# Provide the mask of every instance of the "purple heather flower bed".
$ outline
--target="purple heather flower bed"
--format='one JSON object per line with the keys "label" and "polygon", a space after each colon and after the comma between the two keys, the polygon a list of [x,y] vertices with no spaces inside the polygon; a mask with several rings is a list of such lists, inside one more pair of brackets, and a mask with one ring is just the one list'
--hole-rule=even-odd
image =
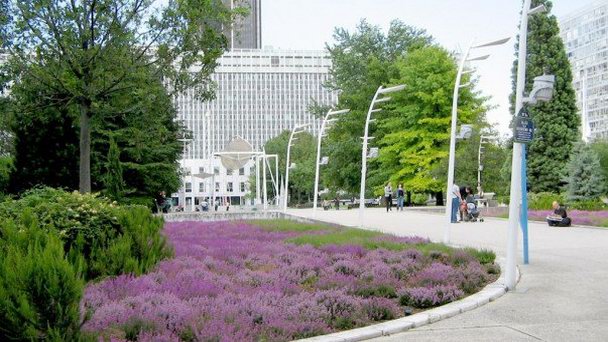
{"label": "purple heather flower bed", "polygon": [[482,287],[491,279],[484,266],[463,250],[457,250],[450,256],[440,253],[421,254],[414,245],[429,242],[420,238],[402,238],[382,236],[381,240],[412,245],[402,251],[368,250],[356,245],[329,245],[316,248],[310,245],[294,245],[284,240],[304,234],[322,234],[326,232],[271,232],[244,222],[183,222],[167,224],[164,232],[175,249],[175,258],[160,263],[155,271],[139,277],[125,275],[88,285],[81,305],[88,318],[82,329],[115,341],[135,340],[145,341],[286,341],[349,329],[403,316],[404,305],[422,309],[450,302]]}
{"label": "purple heather flower bed", "polygon": [[[608,210],[599,211],[569,210],[567,212],[572,221],[572,224],[577,225],[595,226],[608,227]],[[530,220],[545,221],[547,216],[551,215],[554,212],[551,210],[528,210],[528,216]]]}

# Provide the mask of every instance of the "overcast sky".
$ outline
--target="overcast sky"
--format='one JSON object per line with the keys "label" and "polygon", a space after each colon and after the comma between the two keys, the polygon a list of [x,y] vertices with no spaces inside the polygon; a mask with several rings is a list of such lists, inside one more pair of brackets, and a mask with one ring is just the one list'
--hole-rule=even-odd
{"label": "overcast sky", "polygon": [[[508,96],[511,90],[511,68],[514,57],[514,40],[516,35],[522,1],[518,0],[329,0],[262,0],[263,45],[286,49],[323,49],[326,42],[331,42],[334,27],[343,27],[352,31],[361,18],[366,18],[370,23],[386,29],[392,19],[399,19],[407,24],[426,29],[440,44],[450,50],[464,49],[472,39],[482,42],[508,36],[514,37],[507,45],[490,50],[492,56],[488,61],[478,62],[479,87],[484,94],[492,96],[491,103],[498,107],[487,114],[488,118],[503,133],[509,132]],[[553,0],[554,7],[552,11],[558,18],[596,0]]]}

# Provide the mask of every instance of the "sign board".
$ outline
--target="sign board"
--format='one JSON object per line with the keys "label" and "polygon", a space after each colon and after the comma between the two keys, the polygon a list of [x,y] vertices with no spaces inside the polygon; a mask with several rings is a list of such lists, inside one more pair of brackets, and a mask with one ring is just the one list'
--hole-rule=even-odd
{"label": "sign board", "polygon": [[518,143],[529,143],[533,140],[535,127],[532,121],[529,116],[529,114],[525,108],[522,108],[515,119],[514,126],[514,141]]}

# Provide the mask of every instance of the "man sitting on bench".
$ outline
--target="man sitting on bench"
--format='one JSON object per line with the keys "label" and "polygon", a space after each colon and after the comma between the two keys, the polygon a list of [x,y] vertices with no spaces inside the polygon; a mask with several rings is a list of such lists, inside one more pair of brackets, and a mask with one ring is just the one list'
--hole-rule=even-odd
{"label": "man sitting on bench", "polygon": [[567,215],[565,208],[559,205],[558,201],[554,201],[552,205],[554,212],[553,214],[547,217],[547,222],[550,226],[565,227],[569,227],[571,224],[571,219]]}

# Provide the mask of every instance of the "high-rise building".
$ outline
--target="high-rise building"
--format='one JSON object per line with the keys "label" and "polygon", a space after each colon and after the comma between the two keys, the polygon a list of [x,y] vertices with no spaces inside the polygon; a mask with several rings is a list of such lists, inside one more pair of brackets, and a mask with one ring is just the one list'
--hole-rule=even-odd
{"label": "high-rise building", "polygon": [[577,94],[577,101],[581,116],[583,139],[588,140],[599,138],[608,138],[608,0],[600,0],[586,6],[560,19],[560,34],[564,42],[567,54],[572,67],[573,77],[573,84]]}
{"label": "high-rise building", "polygon": [[261,21],[261,0],[221,0],[226,7],[233,9],[239,7],[246,7],[249,11],[249,15],[238,19],[231,28],[225,30],[225,34],[227,37],[229,42],[228,49],[260,49],[262,46]]}
{"label": "high-rise building", "polygon": [[[266,49],[264,50],[230,50],[218,60],[218,66],[212,78],[217,84],[216,99],[208,102],[202,102],[197,100],[192,89],[176,97],[175,101],[178,112],[178,119],[183,121],[192,134],[192,140],[186,143],[183,164],[186,174],[215,173],[214,180],[191,177],[185,178],[186,207],[196,203],[214,193],[221,198],[229,197],[233,204],[244,203],[244,197],[248,191],[248,183],[253,161],[239,170],[226,170],[217,159],[210,160],[213,153],[222,152],[235,137],[240,137],[249,142],[256,151],[260,151],[265,142],[286,130],[291,130],[296,124],[311,124],[311,131],[315,134],[320,127],[320,121],[309,112],[309,106],[314,102],[323,105],[334,105],[337,101],[337,93],[325,89],[323,85],[328,79],[331,60],[325,51],[286,51]],[[180,194],[173,194],[177,199]]]}

